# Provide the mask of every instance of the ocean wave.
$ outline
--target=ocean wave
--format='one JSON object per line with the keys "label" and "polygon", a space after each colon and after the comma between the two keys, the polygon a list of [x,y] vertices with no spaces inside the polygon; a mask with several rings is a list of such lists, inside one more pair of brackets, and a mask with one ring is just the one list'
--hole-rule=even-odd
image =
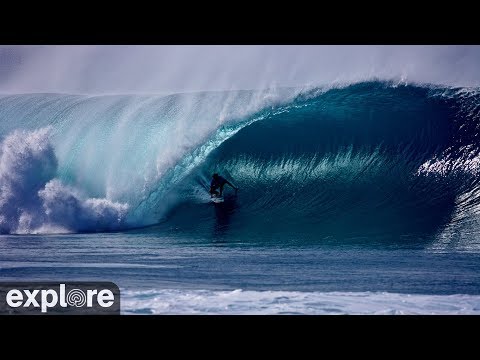
{"label": "ocean wave", "polygon": [[[157,230],[185,234],[209,234],[214,231],[225,235],[252,238],[292,237],[314,241],[330,237],[342,238],[374,235],[434,237],[457,233],[460,225],[477,216],[480,202],[478,182],[480,95],[476,89],[456,89],[374,81],[320,89],[268,89],[263,91],[220,92],[155,96],[75,96],[44,94],[5,96],[0,99],[0,134],[2,138],[2,232],[32,233],[42,228],[76,231],[110,231],[158,224]],[[218,206],[209,205],[206,187],[212,172],[218,172],[233,180],[240,189],[237,197],[227,190],[225,204]],[[26,149],[11,153],[8,143],[20,142],[27,137]]]}

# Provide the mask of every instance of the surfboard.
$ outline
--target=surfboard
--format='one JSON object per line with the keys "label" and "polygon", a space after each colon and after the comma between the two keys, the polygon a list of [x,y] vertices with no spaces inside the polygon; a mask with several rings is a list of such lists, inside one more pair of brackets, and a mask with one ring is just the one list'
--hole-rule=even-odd
{"label": "surfboard", "polygon": [[224,202],[224,199],[222,195],[222,197],[218,196],[219,197],[215,196],[212,196],[211,198],[211,202],[216,203],[220,203]]}

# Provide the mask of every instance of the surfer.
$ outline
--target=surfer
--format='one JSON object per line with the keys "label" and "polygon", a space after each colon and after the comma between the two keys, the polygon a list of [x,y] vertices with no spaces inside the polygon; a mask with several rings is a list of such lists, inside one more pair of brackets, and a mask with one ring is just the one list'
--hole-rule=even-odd
{"label": "surfer", "polygon": [[[225,184],[227,184],[237,191],[239,189],[238,188],[221,176],[216,173],[212,174],[212,178],[210,186],[210,194],[213,196],[217,196],[221,197],[223,192],[223,188]],[[219,189],[219,192],[216,190]]]}

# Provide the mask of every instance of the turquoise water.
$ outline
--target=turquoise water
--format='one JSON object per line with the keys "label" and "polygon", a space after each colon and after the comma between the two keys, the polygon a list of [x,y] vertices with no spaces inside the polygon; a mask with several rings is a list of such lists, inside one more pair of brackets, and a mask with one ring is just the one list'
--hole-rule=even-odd
{"label": "turquoise water", "polygon": [[[124,313],[475,313],[480,310],[480,195],[479,90],[473,89],[404,85],[385,82],[367,82],[336,88],[294,89],[270,89],[262,91],[213,92],[162,96],[90,96],[50,94],[2,95],[0,103],[0,280],[100,280],[114,282],[122,288]],[[240,189],[237,195],[227,188],[224,204],[209,203],[208,184],[213,171],[233,180]]]}

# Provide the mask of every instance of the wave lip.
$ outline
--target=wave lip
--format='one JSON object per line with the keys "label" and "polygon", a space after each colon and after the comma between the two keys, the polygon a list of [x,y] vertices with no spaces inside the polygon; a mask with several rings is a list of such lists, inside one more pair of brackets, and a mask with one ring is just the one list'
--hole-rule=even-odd
{"label": "wave lip", "polygon": [[252,291],[239,289],[230,291],[192,290],[161,289],[163,290],[146,290],[142,291],[122,290],[122,314],[129,314],[263,314],[310,314],[325,315],[358,314],[395,315],[418,314],[430,315],[441,314],[480,314],[480,296],[459,294],[451,295],[433,295],[363,292],[309,292],[287,291]]}

